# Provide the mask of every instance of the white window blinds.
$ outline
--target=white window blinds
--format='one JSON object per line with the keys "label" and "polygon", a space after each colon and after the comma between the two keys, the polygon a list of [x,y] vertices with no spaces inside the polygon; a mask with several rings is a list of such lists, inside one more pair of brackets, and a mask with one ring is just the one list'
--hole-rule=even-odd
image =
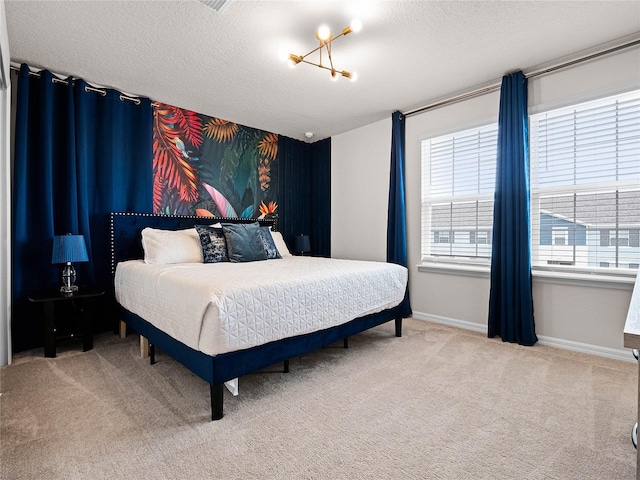
{"label": "white window blinds", "polygon": [[532,251],[534,267],[550,266],[596,268],[637,268],[640,261],[640,247],[638,237],[640,229],[640,91],[612,97],[530,116],[531,189]]}
{"label": "white window blinds", "polygon": [[491,237],[496,164],[497,124],[482,127],[422,141],[422,259],[437,257],[455,257],[488,261],[491,254]]}

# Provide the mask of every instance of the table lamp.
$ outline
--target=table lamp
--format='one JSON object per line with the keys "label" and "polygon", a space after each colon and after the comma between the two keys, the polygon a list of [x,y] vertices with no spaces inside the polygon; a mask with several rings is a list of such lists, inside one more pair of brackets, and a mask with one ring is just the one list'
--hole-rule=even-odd
{"label": "table lamp", "polygon": [[311,251],[310,243],[310,239],[309,235],[302,234],[295,236],[294,241],[294,251],[299,254],[304,255],[304,253]]}
{"label": "table lamp", "polygon": [[51,264],[66,264],[62,273],[62,285],[59,291],[66,295],[72,295],[79,288],[75,285],[76,277],[76,272],[71,262],[88,262],[88,256],[85,241],[83,235],[78,235],[66,234],[68,235],[55,236],[53,242],[52,259]]}

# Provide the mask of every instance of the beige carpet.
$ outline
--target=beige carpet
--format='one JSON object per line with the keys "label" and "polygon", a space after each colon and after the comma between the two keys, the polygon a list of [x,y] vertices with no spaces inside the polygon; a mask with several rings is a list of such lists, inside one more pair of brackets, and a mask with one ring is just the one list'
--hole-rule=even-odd
{"label": "beige carpet", "polygon": [[484,335],[414,320],[405,320],[404,337],[395,339],[391,323],[351,338],[349,350],[337,344],[292,360],[290,374],[279,373],[280,366],[240,378],[240,397],[225,394],[225,418],[210,423],[209,386],[160,351],[155,367],[139,357],[135,335],[123,340],[108,334],[97,336],[94,350],[84,353],[71,344],[54,359],[44,359],[41,349],[19,355],[12,366],[0,368],[1,479],[402,479],[635,479],[635,451],[629,437],[636,413],[637,365],[540,346],[529,348],[487,339]]}

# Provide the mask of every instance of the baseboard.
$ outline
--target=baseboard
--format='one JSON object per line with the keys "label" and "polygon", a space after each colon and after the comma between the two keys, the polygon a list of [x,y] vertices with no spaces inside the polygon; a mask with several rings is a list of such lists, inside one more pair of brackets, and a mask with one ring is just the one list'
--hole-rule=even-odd
{"label": "baseboard", "polygon": [[596,355],[612,359],[624,361],[626,362],[637,363],[637,361],[633,356],[631,349],[617,349],[595,345],[582,343],[563,339],[538,335],[538,340],[540,344],[589,354]]}
{"label": "baseboard", "polygon": [[[549,346],[608,358],[628,362],[637,362],[629,349],[616,349],[551,337],[538,335],[538,343]],[[418,320],[426,321],[478,332],[487,334],[487,326],[472,322],[419,312],[414,311],[412,317]]]}
{"label": "baseboard", "polygon": [[487,326],[472,322],[445,317],[413,311],[412,318],[425,321],[450,326],[487,334]]}

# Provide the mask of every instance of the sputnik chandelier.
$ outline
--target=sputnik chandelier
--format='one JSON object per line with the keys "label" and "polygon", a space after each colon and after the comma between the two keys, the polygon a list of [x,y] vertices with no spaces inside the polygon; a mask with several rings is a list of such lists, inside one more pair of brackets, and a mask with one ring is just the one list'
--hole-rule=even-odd
{"label": "sputnik chandelier", "polygon": [[[333,37],[331,31],[327,25],[321,25],[317,30],[315,35],[319,42],[319,46],[304,55],[288,54],[289,64],[292,68],[301,63],[306,63],[330,71],[332,80],[336,80],[341,76],[349,79],[355,81],[357,77],[356,73],[345,70],[339,70],[335,68],[332,56],[332,42],[340,37],[345,36],[351,33],[356,33],[362,29],[362,23],[358,20],[353,20],[350,25],[344,28],[337,36]],[[306,58],[315,52],[319,52],[319,60],[316,64]],[[323,64],[323,50],[328,60],[328,65]]]}

